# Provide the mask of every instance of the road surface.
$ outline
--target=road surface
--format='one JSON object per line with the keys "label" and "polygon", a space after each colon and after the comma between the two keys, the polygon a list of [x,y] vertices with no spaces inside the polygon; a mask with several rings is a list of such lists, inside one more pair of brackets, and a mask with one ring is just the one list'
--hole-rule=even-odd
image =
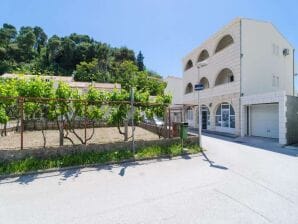
{"label": "road surface", "polygon": [[290,224],[298,223],[298,157],[295,151],[280,153],[266,150],[220,139],[204,136],[203,145],[207,150],[204,155],[200,155],[169,160],[150,161],[138,163],[65,171],[0,180],[0,223],[11,224],[25,223],[32,224],[52,223],[74,224],[79,223],[98,224],[125,223],[129,224],[140,223],[175,223],[179,224],[188,223],[283,223]]}

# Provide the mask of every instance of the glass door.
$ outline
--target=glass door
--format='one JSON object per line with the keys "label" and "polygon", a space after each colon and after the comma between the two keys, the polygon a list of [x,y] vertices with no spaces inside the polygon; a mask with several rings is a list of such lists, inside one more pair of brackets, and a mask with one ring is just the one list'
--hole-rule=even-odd
{"label": "glass door", "polygon": [[222,127],[228,128],[230,127],[229,116],[230,118],[230,113],[229,109],[222,109]]}

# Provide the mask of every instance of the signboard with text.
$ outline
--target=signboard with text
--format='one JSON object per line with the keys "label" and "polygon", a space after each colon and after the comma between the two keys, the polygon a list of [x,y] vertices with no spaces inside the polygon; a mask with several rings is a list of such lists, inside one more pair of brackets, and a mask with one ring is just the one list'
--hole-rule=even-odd
{"label": "signboard with text", "polygon": [[200,91],[204,89],[204,85],[202,84],[195,84],[194,88],[196,92],[197,91]]}

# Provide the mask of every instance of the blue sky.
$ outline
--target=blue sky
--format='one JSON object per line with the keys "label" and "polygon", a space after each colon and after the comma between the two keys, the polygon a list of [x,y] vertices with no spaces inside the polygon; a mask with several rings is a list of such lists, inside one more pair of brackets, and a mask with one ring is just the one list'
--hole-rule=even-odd
{"label": "blue sky", "polygon": [[181,76],[182,72],[181,60],[183,56],[235,17],[246,17],[270,21],[275,24],[278,28],[297,49],[298,43],[298,23],[297,14],[298,4],[297,0],[286,0],[282,1],[276,0],[211,0],[207,1],[193,0],[77,0],[1,0],[0,23],[11,23],[18,28],[23,25],[42,26],[49,36],[56,34],[63,36],[74,32],[89,35],[100,41],[106,42],[114,46],[126,46],[137,51],[142,50],[147,67],[165,76],[170,75]]}

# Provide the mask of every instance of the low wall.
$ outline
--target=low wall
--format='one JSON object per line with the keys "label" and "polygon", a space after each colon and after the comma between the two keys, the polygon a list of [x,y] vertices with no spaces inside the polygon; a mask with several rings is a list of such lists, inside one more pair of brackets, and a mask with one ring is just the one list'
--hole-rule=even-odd
{"label": "low wall", "polygon": [[167,138],[169,134],[167,129],[164,127],[159,127],[156,125],[148,124],[141,122],[138,125],[138,126],[151,132],[160,136],[161,137]]}
{"label": "low wall", "polygon": [[[41,129],[50,130],[56,130],[58,129],[57,122],[55,121],[47,121],[45,122],[41,120],[35,120],[31,119],[33,120],[25,120],[24,123],[24,130],[43,130]],[[78,120],[74,122],[73,122],[72,126],[73,125],[75,129],[80,129],[85,128],[85,124],[84,120]],[[99,127],[109,127],[106,122],[96,121],[94,123],[94,127],[98,128]],[[87,122],[86,125],[87,128],[92,128],[92,124],[91,122]]]}
{"label": "low wall", "polygon": [[[99,144],[79,145],[71,146],[51,147],[43,149],[35,149],[13,150],[0,150],[0,162],[17,160],[22,159],[33,156],[39,158],[48,158],[52,156],[64,155],[89,151],[94,151],[101,152],[99,151],[118,150],[130,150],[132,146],[132,141],[128,142],[121,142],[113,143]],[[141,140],[135,142],[136,150],[148,146],[156,145],[159,146],[168,146],[176,143],[180,143],[180,138],[172,138],[170,139],[165,139],[145,141]],[[198,137],[189,137],[186,141],[186,143],[198,143]]]}
{"label": "low wall", "polygon": [[286,134],[287,144],[294,144],[298,143],[298,97],[291,96],[287,96],[286,105],[286,129]]}

